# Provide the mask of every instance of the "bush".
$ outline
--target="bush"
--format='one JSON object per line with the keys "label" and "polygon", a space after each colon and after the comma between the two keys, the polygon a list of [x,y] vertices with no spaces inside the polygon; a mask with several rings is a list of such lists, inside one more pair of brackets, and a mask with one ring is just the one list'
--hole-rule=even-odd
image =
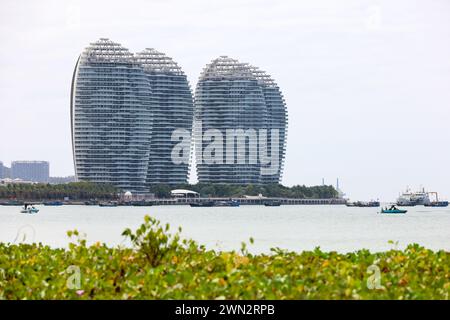
{"label": "bush", "polygon": [[346,254],[316,250],[297,253],[276,248],[269,254],[251,255],[244,244],[240,252],[219,252],[207,249],[190,240],[181,239],[180,230],[173,235],[169,234],[169,225],[163,226],[155,219],[146,216],[144,224],[134,232],[128,229],[123,234],[133,243],[133,248],[116,247],[111,248],[99,243],[88,246],[82,235],[76,230],[68,233],[77,240],[66,249],[57,249],[39,244],[22,244],[16,245],[0,243],[0,299],[449,299],[450,287],[450,253],[443,251],[434,252],[416,244],[410,245],[404,250],[392,250],[380,253],[370,253],[368,249]]}

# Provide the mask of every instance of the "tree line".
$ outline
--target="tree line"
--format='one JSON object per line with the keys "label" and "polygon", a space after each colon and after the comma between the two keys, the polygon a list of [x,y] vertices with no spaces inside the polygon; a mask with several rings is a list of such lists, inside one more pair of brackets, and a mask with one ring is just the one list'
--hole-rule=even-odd
{"label": "tree line", "polygon": [[62,200],[67,197],[71,200],[87,200],[91,199],[110,200],[118,198],[119,190],[110,184],[102,184],[87,182],[71,182],[73,183],[61,184],[9,184],[0,186],[0,199],[34,200]]}
{"label": "tree line", "polygon": [[[172,189],[187,189],[197,192],[203,197],[231,197],[256,196],[260,194],[267,197],[276,197],[302,199],[323,199],[338,198],[338,193],[333,186],[310,186],[299,185],[288,187],[278,184],[256,185],[250,184],[246,185],[212,184],[199,183],[197,184],[165,185],[155,185],[150,188],[150,193],[154,194],[156,198],[170,198]],[[113,200],[118,199],[120,190],[109,184],[102,184],[87,182],[73,182],[65,184],[11,184],[0,186],[0,199],[35,200],[61,200],[67,197],[71,200],[88,200],[92,199],[103,200]]]}
{"label": "tree line", "polygon": [[242,197],[245,195],[252,196],[256,196],[260,194],[267,197],[276,197],[302,199],[323,199],[338,198],[338,193],[333,186],[313,186],[309,187],[304,185],[296,185],[291,187],[287,187],[280,184],[254,185],[255,184],[241,185],[219,184],[211,184],[199,183],[197,184],[185,184],[173,186],[165,185],[156,185],[151,188],[151,192],[154,193],[157,198],[167,198],[171,197],[170,191],[174,189],[188,189],[199,193],[203,197]]}

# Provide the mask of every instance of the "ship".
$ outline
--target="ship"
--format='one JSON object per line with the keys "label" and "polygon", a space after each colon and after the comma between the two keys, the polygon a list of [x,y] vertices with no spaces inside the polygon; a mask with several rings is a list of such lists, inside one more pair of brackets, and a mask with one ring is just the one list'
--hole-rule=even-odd
{"label": "ship", "polygon": [[431,203],[429,196],[429,193],[424,190],[426,189],[422,189],[422,191],[414,192],[412,192],[408,187],[405,192],[404,192],[398,197],[397,201],[397,205],[400,206],[407,206],[426,205],[430,203]]}
{"label": "ship", "polygon": [[380,202],[378,201],[373,201],[365,202],[361,201],[357,201],[355,202],[346,202],[346,206],[349,207],[378,207],[380,206]]}
{"label": "ship", "polygon": [[446,201],[440,200],[437,192],[429,192],[429,194],[434,194],[435,196],[435,200],[430,202],[430,203],[424,205],[427,207],[448,207],[449,203],[450,202]]}
{"label": "ship", "polygon": [[449,202],[447,201],[434,201],[429,204],[425,204],[426,207],[447,207],[449,206]]}
{"label": "ship", "polygon": [[[397,201],[397,205],[402,206],[414,206],[421,205],[429,207],[444,207],[448,206],[448,201],[440,201],[437,192],[427,192],[424,188],[420,191],[416,192],[412,192],[408,187],[407,190],[398,197]],[[434,193],[436,200],[434,201],[431,200],[430,197]]]}

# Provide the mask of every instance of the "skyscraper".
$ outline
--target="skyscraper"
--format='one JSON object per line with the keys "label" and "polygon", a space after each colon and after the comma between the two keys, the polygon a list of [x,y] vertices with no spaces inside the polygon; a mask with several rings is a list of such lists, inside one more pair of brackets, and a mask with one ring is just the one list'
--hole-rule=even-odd
{"label": "skyscraper", "polygon": [[12,179],[20,179],[28,181],[43,183],[47,183],[49,180],[49,162],[45,161],[13,161],[11,164],[11,173]]}
{"label": "skyscraper", "polygon": [[[172,158],[171,154],[174,147],[179,141],[171,138],[174,130],[187,130],[190,134],[192,130],[193,114],[193,99],[191,90],[186,76],[179,66],[169,57],[162,53],[154,49],[147,49],[136,54],[137,61],[143,68],[148,77],[152,91],[152,117],[153,121],[152,136],[150,147],[149,168],[146,180],[149,187],[156,184],[178,184],[187,183],[187,179],[189,168],[190,153],[184,163],[175,163]],[[188,147],[186,148],[190,149],[190,138]]]}
{"label": "skyscraper", "polygon": [[[255,184],[268,183],[279,183],[282,174],[285,152],[287,113],[283,97],[280,90],[274,81],[265,73],[250,65],[225,56],[221,56],[213,61],[204,68],[196,88],[195,97],[195,139],[198,181],[206,183]],[[228,136],[230,132],[239,132],[242,143],[234,143],[236,138]],[[271,152],[275,154],[270,163],[262,161]],[[218,148],[211,148],[211,143],[218,143],[222,146]],[[276,170],[264,170],[274,165]],[[234,154],[230,158],[230,150]]]}
{"label": "skyscraper", "polygon": [[[288,118],[286,105],[280,89],[271,76],[256,67],[252,67],[252,71],[258,82],[262,87],[265,102],[267,109],[267,131],[268,135],[267,140],[267,153],[271,155],[273,146],[272,139],[278,138],[277,146],[278,150],[274,153],[278,154],[278,163],[279,169],[271,174],[265,174],[261,176],[263,183],[280,183],[284,167],[284,161],[286,149],[287,129],[287,124]],[[273,130],[274,128],[278,136],[279,137],[272,137]]]}
{"label": "skyscraper", "polygon": [[[103,38],[89,45],[82,53],[77,62],[73,75],[71,97],[72,141],[76,176],[78,180],[113,184],[121,189],[136,192],[147,192],[152,183],[178,183],[187,179],[187,163],[175,168],[169,164],[170,156],[171,136],[167,133],[170,128],[164,131],[160,128],[171,122],[175,128],[181,122],[190,130],[192,122],[192,96],[185,76],[172,60],[155,51],[147,50],[137,56],[119,44],[107,39]],[[172,121],[176,116],[178,122]],[[181,85],[183,78],[185,86]],[[190,108],[191,112],[185,111]]]}

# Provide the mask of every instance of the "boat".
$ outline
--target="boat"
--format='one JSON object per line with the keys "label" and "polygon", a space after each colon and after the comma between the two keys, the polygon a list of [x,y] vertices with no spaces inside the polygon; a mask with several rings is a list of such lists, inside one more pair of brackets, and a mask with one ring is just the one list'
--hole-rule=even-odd
{"label": "boat", "polygon": [[423,205],[425,206],[428,207],[448,207],[449,203],[448,201],[434,201],[428,204]]}
{"label": "boat", "polygon": [[36,208],[31,204],[25,204],[22,208],[20,212],[22,213],[26,213],[31,214],[38,213],[39,211],[40,210]]}
{"label": "boat", "polygon": [[99,206],[102,207],[116,207],[119,205],[117,204],[119,203],[115,202],[109,201],[111,202],[103,202],[99,203]]}
{"label": "boat", "polygon": [[355,202],[347,202],[346,205],[348,207],[378,207],[380,206],[380,202],[378,201],[374,201],[366,202],[359,201]]}
{"label": "boat", "polygon": [[397,205],[400,206],[408,206],[425,205],[429,204],[431,201],[430,202],[429,192],[426,192],[424,188],[422,191],[414,192],[412,192],[408,187],[407,190],[400,195],[397,200]]}
{"label": "boat", "polygon": [[192,207],[214,207],[216,206],[216,202],[214,201],[206,201],[202,202],[193,202],[189,204]]}
{"label": "boat", "polygon": [[131,204],[133,206],[152,206],[153,204],[153,203],[149,201],[145,201],[141,200],[143,201],[132,201]]}
{"label": "boat", "polygon": [[264,201],[264,206],[271,207],[276,207],[281,206],[281,202],[279,201],[266,201],[265,203]]}
{"label": "boat", "polygon": [[424,206],[429,207],[448,207],[449,203],[450,202],[446,201],[439,200],[439,197],[437,192],[429,192],[429,194],[434,194],[435,196],[435,201],[431,201],[430,203],[424,204]]}
{"label": "boat", "polygon": [[[405,192],[401,194],[397,200],[397,205],[402,206],[411,206],[422,205],[428,207],[447,207],[450,203],[447,201],[439,201],[439,197],[437,192],[428,192],[424,190],[417,192],[413,192],[408,188]],[[435,200],[431,202],[430,195],[435,195]]]}
{"label": "boat", "polygon": [[230,200],[226,201],[222,201],[216,202],[216,206],[229,207],[239,207],[240,205],[240,203],[238,201],[234,200]]}
{"label": "boat", "polygon": [[389,208],[382,208],[381,213],[384,214],[406,214],[407,212],[407,210],[400,209],[398,208],[394,205],[393,205]]}
{"label": "boat", "polygon": [[84,204],[88,206],[98,205],[98,201],[94,200],[87,200],[89,201],[85,201]]}
{"label": "boat", "polygon": [[48,202],[43,202],[43,205],[48,206],[62,206],[64,203],[61,201],[46,201]]}

